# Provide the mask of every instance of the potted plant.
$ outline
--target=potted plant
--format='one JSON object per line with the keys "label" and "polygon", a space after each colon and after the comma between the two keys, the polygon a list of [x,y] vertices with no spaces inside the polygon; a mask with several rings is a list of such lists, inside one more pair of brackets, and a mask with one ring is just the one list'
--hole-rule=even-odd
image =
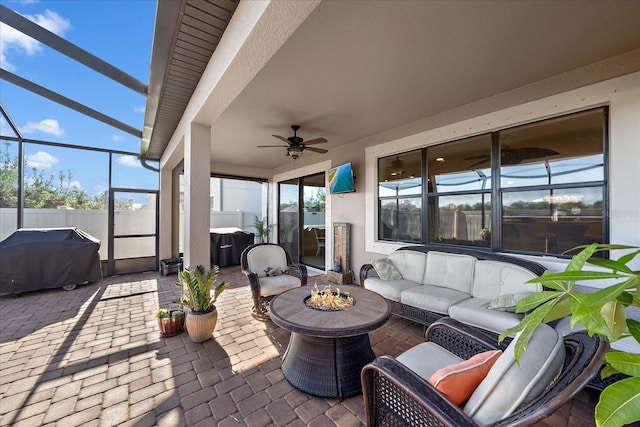
{"label": "potted plant", "polygon": [[[633,271],[627,264],[640,254],[640,248],[618,245],[592,244],[571,249],[583,249],[574,256],[564,271],[559,273],[546,272],[541,276],[528,282],[533,283],[540,283],[546,288],[518,302],[516,311],[520,313],[529,312],[518,325],[503,332],[499,337],[500,341],[512,333],[522,331],[516,344],[515,353],[516,361],[522,355],[533,332],[541,322],[550,322],[571,315],[571,327],[578,323],[585,328],[590,335],[596,334],[605,337],[611,342],[631,336],[640,345],[640,322],[627,317],[627,307],[640,307],[640,271]],[[610,384],[602,392],[595,409],[595,422],[598,427],[607,427],[620,426],[640,421],[640,412],[638,408],[640,400],[640,354],[610,349],[605,356],[605,366],[600,373],[604,378],[620,372],[628,377]],[[576,281],[605,280],[609,283],[616,282],[593,293],[586,294],[573,289]],[[626,254],[617,259],[590,258],[596,251],[627,250]],[[586,263],[599,267],[598,271],[582,270]]]}
{"label": "potted plant", "polygon": [[161,337],[171,337],[180,334],[183,330],[185,319],[185,314],[183,310],[179,309],[172,310],[165,308],[160,308],[155,311],[154,315],[157,319]]}
{"label": "potted plant", "polygon": [[260,243],[268,242],[270,233],[273,226],[268,225],[267,219],[260,219],[256,215],[253,225],[256,231],[256,236],[260,239]]}
{"label": "potted plant", "polygon": [[201,264],[194,269],[188,268],[178,273],[179,280],[176,285],[182,288],[182,297],[173,302],[187,307],[185,325],[190,338],[194,342],[202,342],[211,338],[217,321],[217,311],[215,303],[220,294],[228,287],[228,283],[225,281],[215,286],[219,269],[218,265],[212,265],[208,273]]}

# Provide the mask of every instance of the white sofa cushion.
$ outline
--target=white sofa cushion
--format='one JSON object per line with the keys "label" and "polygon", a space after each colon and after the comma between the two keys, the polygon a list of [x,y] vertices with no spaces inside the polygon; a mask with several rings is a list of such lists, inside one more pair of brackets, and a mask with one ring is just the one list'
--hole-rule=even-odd
{"label": "white sofa cushion", "polygon": [[528,404],[543,393],[557,376],[563,366],[564,358],[564,343],[561,335],[549,325],[541,324],[532,335],[526,350],[517,365],[514,357],[515,339],[510,344],[493,366],[486,377],[472,395],[464,407],[464,412],[480,425],[490,424],[511,415],[519,406]]}
{"label": "white sofa cushion", "polygon": [[470,295],[474,273],[474,266],[476,258],[468,255],[454,254],[430,251],[427,258],[426,267],[423,283],[426,285],[432,285],[443,288],[459,291]]}
{"label": "white sofa cushion", "polygon": [[455,303],[470,297],[469,294],[453,289],[435,286],[420,285],[401,291],[400,302],[407,305],[446,315],[450,306]]}
{"label": "white sofa cushion", "polygon": [[502,295],[541,291],[543,287],[539,284],[526,284],[527,280],[537,277],[534,273],[523,267],[505,262],[488,260],[476,260],[473,282],[471,292],[472,296],[481,298],[492,299]]}
{"label": "white sofa cushion", "polygon": [[491,300],[483,298],[474,297],[455,303],[449,307],[448,313],[450,317],[461,322],[480,328],[498,333],[502,333],[506,329],[515,326],[519,323],[523,316],[515,313],[489,309]]}
{"label": "white sofa cushion", "polygon": [[417,251],[403,250],[399,250],[390,254],[388,257],[393,263],[402,275],[402,278],[415,282],[417,284],[423,284],[427,254]]}
{"label": "white sofa cushion", "polygon": [[400,302],[401,300],[401,291],[418,286],[415,282],[405,279],[391,280],[385,280],[375,277],[366,278],[365,284],[365,288],[378,294],[390,300]]}
{"label": "white sofa cushion", "polygon": [[464,360],[445,349],[431,342],[423,342],[407,350],[398,356],[396,360],[406,366],[427,381],[435,372],[444,367],[454,365]]}

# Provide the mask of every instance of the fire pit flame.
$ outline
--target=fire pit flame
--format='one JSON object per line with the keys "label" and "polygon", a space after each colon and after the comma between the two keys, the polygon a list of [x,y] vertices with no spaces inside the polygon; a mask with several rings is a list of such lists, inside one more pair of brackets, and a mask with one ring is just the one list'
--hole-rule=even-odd
{"label": "fire pit flame", "polygon": [[311,291],[311,296],[305,299],[305,304],[311,308],[328,311],[337,311],[344,310],[353,306],[354,304],[354,299],[350,296],[348,292],[342,293],[338,287],[334,293],[329,286],[325,286],[321,292],[318,288],[316,283]]}

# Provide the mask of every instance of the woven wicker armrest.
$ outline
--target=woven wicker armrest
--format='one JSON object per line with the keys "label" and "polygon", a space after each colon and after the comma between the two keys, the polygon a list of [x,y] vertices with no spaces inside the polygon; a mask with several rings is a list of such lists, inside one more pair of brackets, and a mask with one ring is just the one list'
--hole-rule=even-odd
{"label": "woven wicker armrest", "polygon": [[308,275],[306,266],[302,264],[292,263],[288,265],[289,270],[288,274],[292,275],[299,278],[301,282],[301,286],[306,286],[307,282]]}
{"label": "woven wicker armrest", "polygon": [[430,325],[425,334],[426,339],[444,348],[463,359],[468,359],[474,355],[482,352],[499,349],[504,350],[507,344],[499,345],[496,336],[481,330],[462,323],[450,318],[443,318]]}
{"label": "woven wicker armrest", "polygon": [[360,282],[360,286],[364,286],[364,280],[369,277],[379,277],[377,273],[371,264],[364,264],[361,268],[359,274]]}
{"label": "woven wicker armrest", "polygon": [[427,382],[405,366],[388,356],[381,356],[363,368],[362,375],[363,394],[368,426],[407,426],[411,425],[430,426],[477,426],[474,422],[463,413],[461,409],[451,403],[437,391]]}

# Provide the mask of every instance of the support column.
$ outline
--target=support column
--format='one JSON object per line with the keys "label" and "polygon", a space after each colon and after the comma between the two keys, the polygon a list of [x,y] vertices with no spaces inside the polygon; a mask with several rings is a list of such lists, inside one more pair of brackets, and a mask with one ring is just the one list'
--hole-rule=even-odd
{"label": "support column", "polygon": [[172,258],[172,229],[171,225],[173,220],[172,209],[172,169],[165,167],[160,169],[159,177],[160,185],[159,214],[159,258],[162,259]]}
{"label": "support column", "polygon": [[209,205],[210,185],[210,162],[211,132],[210,127],[192,123],[185,135],[184,150],[184,267],[195,267],[201,263],[207,270],[210,266],[210,209]]}

